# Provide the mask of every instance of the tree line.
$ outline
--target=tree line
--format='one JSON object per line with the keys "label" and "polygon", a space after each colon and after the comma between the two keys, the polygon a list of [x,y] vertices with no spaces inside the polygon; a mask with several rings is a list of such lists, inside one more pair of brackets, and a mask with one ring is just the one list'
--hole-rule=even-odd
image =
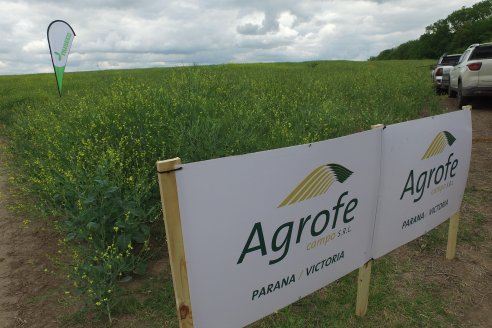
{"label": "tree line", "polygon": [[426,27],[425,32],[417,39],[406,42],[394,48],[385,50],[381,52],[376,56],[369,59],[370,60],[407,59],[434,59],[439,57],[444,53],[461,53],[470,45],[476,43],[492,42],[492,0],[485,0],[475,4],[470,7],[464,7],[452,13],[444,19],[441,19],[434,23]]}

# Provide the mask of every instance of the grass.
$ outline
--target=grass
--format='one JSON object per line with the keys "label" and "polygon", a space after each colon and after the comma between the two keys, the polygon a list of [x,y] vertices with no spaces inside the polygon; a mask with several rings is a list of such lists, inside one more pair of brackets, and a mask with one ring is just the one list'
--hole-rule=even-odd
{"label": "grass", "polygon": [[[442,112],[433,93],[427,69],[421,67],[428,61],[391,61],[357,62],[335,61],[326,62],[231,65],[119,71],[103,71],[65,74],[63,98],[58,97],[53,74],[0,77],[0,89],[4,96],[0,102],[0,122],[6,127],[0,132],[8,137],[13,172],[11,181],[33,197],[36,210],[56,219],[71,256],[69,267],[70,277],[80,293],[76,302],[84,305],[77,314],[66,318],[67,325],[76,325],[89,318],[105,326],[104,316],[133,325],[132,320],[173,327],[176,323],[172,287],[168,275],[164,283],[145,274],[147,264],[163,242],[155,164],[157,160],[179,156],[184,163],[323,140],[369,129],[370,125],[378,123],[390,124]],[[354,318],[355,272],[254,325],[255,327],[380,326],[389,321],[394,326],[439,326],[453,323],[443,304],[435,298],[432,289],[412,285],[416,292],[409,298],[395,293],[400,267],[392,257],[375,262],[370,310],[367,319]],[[145,285],[136,289],[153,291],[136,299],[120,281],[129,277],[145,280]],[[441,237],[431,236],[430,241],[441,244]]]}
{"label": "grass", "polygon": [[[402,279],[402,275],[412,271],[412,263],[400,263],[390,256],[374,263],[372,277],[369,310],[367,316],[360,318],[355,316],[356,279],[358,275],[354,272],[331,284],[327,287],[251,325],[250,327],[354,327],[444,327],[457,326],[458,320],[447,311],[447,301],[439,296],[439,286],[431,284],[422,285],[417,281]],[[133,294],[121,299],[114,314],[117,326],[124,327],[178,327],[176,316],[172,286],[168,276],[161,275],[145,282],[143,286],[131,290]],[[81,311],[64,321],[65,326],[83,326],[87,319],[87,312]],[[97,327],[107,327],[104,318],[92,318],[92,326]],[[141,295],[146,295],[140,299]]]}
{"label": "grass", "polygon": [[[368,314],[362,318],[355,316],[356,283],[357,275],[355,271],[324,288],[251,325],[250,328],[285,327],[297,328],[302,327],[445,327],[459,326],[458,321],[449,311],[449,304],[440,294],[440,286],[433,283],[422,284],[422,281],[410,278],[414,269],[413,260],[402,261],[394,256],[390,255],[374,262],[373,267]],[[147,280],[139,286],[131,288],[131,292],[121,302],[115,314],[119,319],[119,327],[178,327],[174,302],[172,285],[168,275],[160,274]],[[84,317],[80,315],[75,322],[82,324]],[[101,320],[96,327],[107,326]]]}

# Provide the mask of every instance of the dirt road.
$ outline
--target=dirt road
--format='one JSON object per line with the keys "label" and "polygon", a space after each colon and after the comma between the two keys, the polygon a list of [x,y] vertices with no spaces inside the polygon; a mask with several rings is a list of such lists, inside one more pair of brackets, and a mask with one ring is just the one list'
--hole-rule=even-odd
{"label": "dirt road", "polygon": [[[473,132],[472,155],[467,186],[469,193],[468,199],[463,204],[461,212],[460,230],[466,230],[468,226],[477,227],[467,233],[466,238],[471,241],[458,240],[457,256],[452,266],[445,264],[440,268],[448,281],[449,295],[455,305],[455,310],[464,327],[492,327],[492,190],[492,107],[490,98],[472,100],[472,118]],[[452,111],[456,108],[456,100],[444,98],[442,104]]]}

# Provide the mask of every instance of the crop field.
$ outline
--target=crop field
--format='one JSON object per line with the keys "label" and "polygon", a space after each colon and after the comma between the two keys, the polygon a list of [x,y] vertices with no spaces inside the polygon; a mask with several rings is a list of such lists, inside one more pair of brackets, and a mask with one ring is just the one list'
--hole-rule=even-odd
{"label": "crop field", "polygon": [[[122,282],[147,276],[149,263],[162,256],[163,228],[155,165],[156,161],[179,156],[185,163],[324,140],[369,129],[372,124],[389,124],[441,113],[440,101],[433,93],[427,61],[381,61],[361,62],[334,61],[298,63],[245,64],[70,73],[65,74],[63,98],[58,96],[53,74],[0,76],[0,117],[1,133],[7,138],[11,170],[10,182],[32,200],[30,209],[52,220],[65,253],[66,277],[86,312],[99,313],[102,323],[128,313],[143,312],[142,317],[161,325],[176,326],[172,284],[168,276],[152,297],[144,300],[132,299]],[[455,321],[446,315],[440,300],[431,300],[430,290],[422,290],[411,300],[399,295],[389,295],[385,287],[398,272],[391,259],[382,259],[375,268],[371,303],[380,304],[392,303],[403,313],[400,318],[379,312],[369,322],[354,317],[356,272],[320,291],[255,324],[259,327],[380,326],[391,319],[397,325],[449,326]],[[418,305],[435,303],[425,311],[426,318],[411,319]],[[319,312],[342,321],[328,325],[312,313]],[[445,239],[441,230],[428,241]]]}

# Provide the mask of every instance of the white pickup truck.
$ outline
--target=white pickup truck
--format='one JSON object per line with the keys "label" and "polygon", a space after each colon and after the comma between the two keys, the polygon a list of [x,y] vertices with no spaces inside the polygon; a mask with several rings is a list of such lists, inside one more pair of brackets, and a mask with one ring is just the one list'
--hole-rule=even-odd
{"label": "white pickup truck", "polygon": [[467,48],[456,65],[450,70],[450,82],[448,92],[449,97],[457,97],[459,109],[468,103],[470,98],[476,96],[492,96],[492,43],[485,43],[483,44],[473,44]]}

